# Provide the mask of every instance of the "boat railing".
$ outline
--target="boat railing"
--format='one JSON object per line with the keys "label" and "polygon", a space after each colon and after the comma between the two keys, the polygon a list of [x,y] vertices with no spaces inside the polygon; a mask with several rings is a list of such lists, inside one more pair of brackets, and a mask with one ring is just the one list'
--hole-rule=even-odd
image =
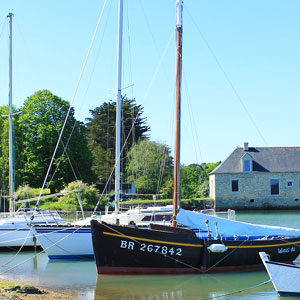
{"label": "boat railing", "polygon": [[200,211],[200,213],[201,213],[217,217],[225,218],[231,220],[236,220],[236,215],[235,210],[229,209],[227,211],[223,211],[217,212],[213,209],[205,209]]}

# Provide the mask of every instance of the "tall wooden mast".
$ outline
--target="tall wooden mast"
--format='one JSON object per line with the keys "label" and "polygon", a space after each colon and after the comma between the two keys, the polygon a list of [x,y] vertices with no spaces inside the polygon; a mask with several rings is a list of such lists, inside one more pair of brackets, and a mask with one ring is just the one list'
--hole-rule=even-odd
{"label": "tall wooden mast", "polygon": [[179,209],[180,203],[180,145],[181,123],[181,89],[182,67],[182,15],[183,5],[182,0],[176,0],[176,9],[177,13],[176,28],[176,55],[177,59],[176,74],[176,108],[175,131],[175,140],[174,163],[174,183],[173,206],[173,221],[172,225],[175,227],[177,224],[176,217]]}

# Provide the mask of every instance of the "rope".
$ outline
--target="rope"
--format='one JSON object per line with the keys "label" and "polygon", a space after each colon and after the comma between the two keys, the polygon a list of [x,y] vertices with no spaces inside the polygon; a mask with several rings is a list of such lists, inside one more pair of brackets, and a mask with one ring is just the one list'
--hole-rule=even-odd
{"label": "rope", "polygon": [[64,129],[72,107],[72,105],[75,99],[79,85],[80,82],[87,63],[95,38],[100,22],[101,21],[105,6],[106,6],[107,0],[105,0],[100,14],[97,23],[96,28],[95,28],[91,42],[81,70],[76,86],[69,106],[68,111],[66,115],[58,140],[47,171],[43,184],[41,189],[40,194],[35,207],[37,208],[39,204],[40,200],[40,198],[44,189],[45,185],[49,175],[50,170],[52,166],[57,150],[61,140]]}
{"label": "rope", "polygon": [[209,50],[215,61],[217,65],[223,74],[229,85],[233,91],[233,92],[243,108],[245,110],[246,114],[256,130],[259,135],[266,146],[268,144],[267,143],[264,137],[255,122],[252,116],[248,110],[244,102],[227,74],[221,64],[213,50],[206,39],[205,38],[194,19],[191,15],[187,7],[188,6],[185,6],[186,10],[200,35],[205,44]]}
{"label": "rope", "polygon": [[[238,249],[236,248],[231,251],[225,256],[208,269],[204,270],[201,269],[188,264],[175,258],[168,255],[164,254],[160,252],[155,252],[155,253],[163,255],[164,257],[168,257],[168,258],[177,262],[188,267],[197,271],[201,273],[206,273],[212,269],[213,268],[230,255],[235,251]],[[111,227],[107,224],[102,223],[102,225],[119,234],[130,240],[131,240],[141,245],[142,243],[135,239],[134,239]],[[246,241],[245,239],[239,246],[239,247],[243,245]]]}
{"label": "rope", "polygon": [[198,300],[207,300],[221,298],[230,296],[236,294],[244,292],[258,287],[269,283],[270,282],[272,281],[270,280],[266,280],[268,281],[265,281],[255,285],[242,289],[238,290],[228,293],[220,295],[207,298],[202,298]]}
{"label": "rope", "polygon": [[8,229],[4,231],[8,231],[7,232],[0,234],[0,238],[4,236],[12,233],[15,232],[26,229],[28,228],[27,224],[26,226],[20,228],[14,229],[16,230],[11,231]]}
{"label": "rope", "polygon": [[1,267],[6,266],[15,259],[23,248],[27,240],[28,239],[32,229],[33,225],[32,224],[27,234],[26,238],[25,238],[23,243],[14,256],[5,263],[2,265],[3,266]]}
{"label": "rope", "polygon": [[[195,267],[168,255],[164,254],[160,252],[155,252],[155,253],[163,255],[163,256],[175,261],[179,263],[195,270],[202,273],[206,273],[213,269],[215,267],[225,259],[231,255],[241,246],[248,240],[243,240],[237,247],[229,252],[223,257],[213,265],[207,269],[203,270],[199,268]],[[102,223],[102,225],[115,232],[123,236],[128,239],[133,241],[141,245],[142,243],[135,239],[130,237],[123,233],[113,228],[106,223]],[[294,244],[295,246],[300,247],[300,245]],[[289,242],[281,239],[281,240],[287,243]]]}
{"label": "rope", "polygon": [[[46,248],[42,248],[44,249],[38,253],[33,255],[27,259],[12,267],[0,273],[0,275],[2,275],[12,270],[13,270],[19,266],[24,264],[34,258],[43,253],[46,253],[47,250],[52,248],[52,247],[56,246],[56,244],[62,241],[76,232],[84,226],[83,224],[83,226],[79,226],[78,228],[55,243],[50,246]],[[65,228],[61,229],[57,231],[65,230]],[[50,232],[49,234],[53,233],[54,232]],[[36,236],[40,236],[41,235],[36,235]],[[71,228],[68,229],[72,229],[72,226]],[[74,228],[76,228],[75,226]],[[42,235],[44,234],[40,234]]]}
{"label": "rope", "polygon": [[[164,254],[160,252],[154,252],[168,258],[177,262],[181,264],[197,271],[203,273],[205,273],[206,272],[198,268],[181,261],[170,256],[166,254]],[[102,225],[115,232],[123,236],[128,239],[133,241],[141,245],[142,243],[139,241],[126,235],[111,227],[107,224],[102,223]]]}
{"label": "rope", "polygon": [[[93,216],[96,211],[103,197],[104,193],[105,192],[109,182],[110,182],[111,178],[116,167],[117,163],[120,159],[122,153],[127,142],[134,127],[134,125],[136,121],[140,114],[140,112],[142,109],[142,107],[140,107],[133,122],[125,141],[124,142],[122,148],[121,148],[119,156],[113,167],[109,177],[103,190],[102,194],[101,194],[93,212]],[[143,98],[145,100],[148,96],[148,95],[156,77],[162,63],[166,55],[167,51],[167,50],[172,39],[172,35],[171,35],[166,48],[164,52],[153,76],[147,89],[146,88],[146,92]]]}

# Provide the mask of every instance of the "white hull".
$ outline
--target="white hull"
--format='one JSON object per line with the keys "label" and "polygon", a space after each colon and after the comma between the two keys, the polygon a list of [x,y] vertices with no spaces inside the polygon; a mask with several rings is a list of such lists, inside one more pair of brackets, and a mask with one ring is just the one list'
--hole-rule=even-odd
{"label": "white hull", "polygon": [[31,224],[52,224],[64,220],[55,212],[45,212],[47,213],[39,212],[35,212],[31,211],[18,214],[12,217],[5,217],[0,218],[0,248],[11,247],[29,247],[40,246],[40,243],[35,239],[36,234],[35,230]]}
{"label": "white hull", "polygon": [[[71,258],[93,258],[94,256],[90,226],[89,227],[92,217],[72,223],[72,225],[67,225],[35,226],[37,237],[43,249],[50,259],[56,259],[60,258],[64,259]],[[170,221],[172,212],[171,207],[152,207],[154,208],[142,209],[133,209],[123,213],[115,213],[99,216],[94,218],[99,218],[103,221],[109,223],[116,223],[117,221],[121,224],[126,225],[133,221],[137,225],[147,225],[151,223],[170,224]]]}
{"label": "white hull", "polygon": [[71,226],[73,225],[56,226],[40,226],[36,227],[37,237],[43,249],[50,259],[67,258],[93,258],[94,256],[92,244],[91,233],[90,226]]}
{"label": "white hull", "polygon": [[273,284],[275,289],[280,296],[291,296],[300,297],[300,266],[296,265],[282,263],[270,261],[269,260],[265,252],[259,252],[260,256],[266,269]]}
{"label": "white hull", "polygon": [[0,227],[0,248],[7,247],[27,247],[40,246],[40,244],[34,236],[35,236],[35,230],[33,229],[30,230],[30,228],[27,224],[25,227],[15,228],[11,227],[10,229],[1,229]]}

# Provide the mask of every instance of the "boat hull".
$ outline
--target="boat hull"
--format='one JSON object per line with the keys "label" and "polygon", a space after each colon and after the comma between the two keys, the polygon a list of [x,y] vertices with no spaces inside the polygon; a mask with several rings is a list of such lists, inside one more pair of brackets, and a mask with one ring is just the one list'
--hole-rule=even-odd
{"label": "boat hull", "polygon": [[202,241],[197,238],[193,232],[187,230],[188,234],[172,231],[173,227],[163,226],[166,231],[142,229],[132,226],[121,226],[102,223],[93,220],[91,223],[92,236],[98,274],[158,274],[191,273],[195,272],[194,268],[201,266],[202,251],[203,247]]}
{"label": "boat hull", "polygon": [[[264,268],[258,253],[262,251],[268,252],[272,260],[282,262],[291,262],[296,259],[300,252],[300,237],[298,238],[270,239],[245,240],[241,241],[242,240],[225,241],[205,240],[204,245],[204,250],[203,269],[207,272],[218,272],[235,270],[258,269]],[[222,243],[227,247],[227,251],[220,253],[209,252],[208,247],[213,244],[220,244]]]}
{"label": "boat hull", "polygon": [[21,248],[23,249],[27,248],[30,249],[40,245],[36,238],[35,239],[36,234],[35,231],[28,226],[27,225],[21,228],[16,227],[6,228],[7,229],[0,228],[0,249],[2,250],[9,249],[14,248],[12,249],[17,249]]}
{"label": "boat hull", "polygon": [[94,257],[92,243],[90,226],[81,226],[59,225],[48,226],[40,225],[36,225],[35,229],[37,233],[37,237],[43,249],[50,259],[80,259],[84,258],[93,259]]}
{"label": "boat hull", "polygon": [[[172,227],[163,227],[159,230],[147,229],[143,229],[133,226],[124,226],[112,225],[92,220],[91,225],[92,237],[97,269],[98,274],[159,274],[192,273],[220,272],[262,268],[263,266],[259,257],[259,252],[263,249],[270,252],[273,260],[280,261],[293,261],[299,254],[300,248],[293,245],[300,244],[300,238],[293,238],[281,240],[257,240],[229,241],[207,240],[197,238],[193,231],[189,230],[181,231],[176,232]],[[222,244],[228,249],[221,253],[212,252],[207,248],[213,244]]]}
{"label": "boat hull", "polygon": [[287,264],[278,262],[274,262],[271,258],[269,261],[269,257],[265,253],[261,251],[260,256],[263,262],[271,280],[275,289],[280,296],[293,297],[300,297],[300,288],[299,284],[300,272],[300,265]]}

